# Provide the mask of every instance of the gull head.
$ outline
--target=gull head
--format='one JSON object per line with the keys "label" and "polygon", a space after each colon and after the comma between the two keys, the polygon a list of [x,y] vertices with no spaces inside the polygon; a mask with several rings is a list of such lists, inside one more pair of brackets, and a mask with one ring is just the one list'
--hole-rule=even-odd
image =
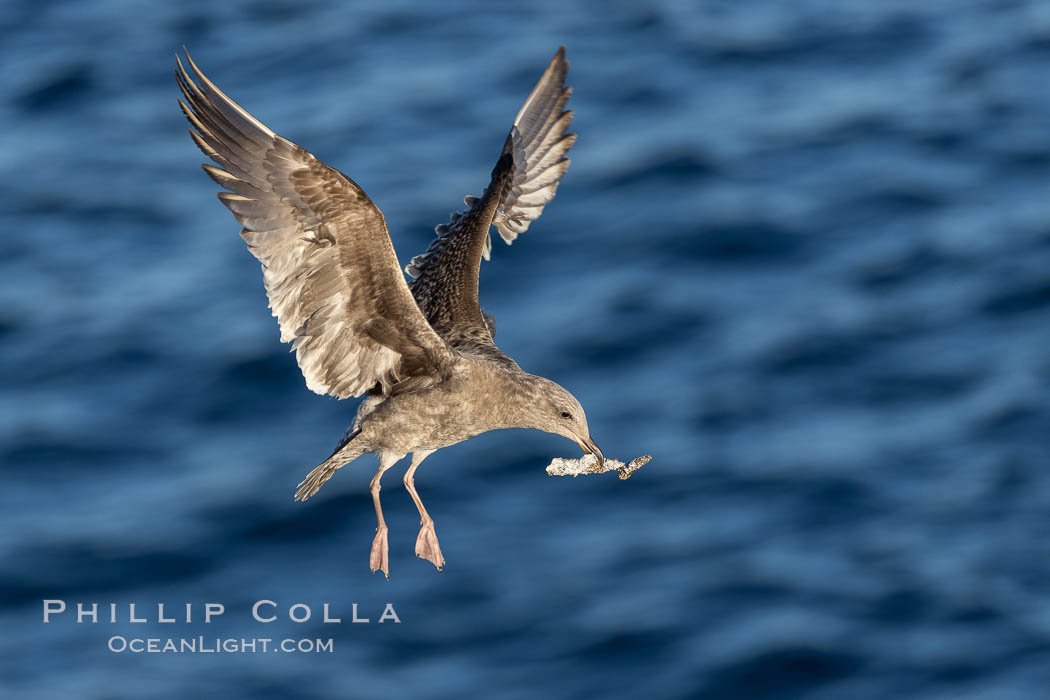
{"label": "gull head", "polygon": [[553,381],[540,377],[534,377],[535,381],[533,395],[529,397],[529,427],[565,437],[573,441],[586,453],[592,454],[597,458],[600,465],[604,465],[604,457],[602,452],[590,436],[585,412],[579,401],[567,390]]}

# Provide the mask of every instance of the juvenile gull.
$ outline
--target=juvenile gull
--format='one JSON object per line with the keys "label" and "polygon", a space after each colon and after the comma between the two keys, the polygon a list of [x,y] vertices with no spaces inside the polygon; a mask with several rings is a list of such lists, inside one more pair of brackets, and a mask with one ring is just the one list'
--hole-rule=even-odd
{"label": "juvenile gull", "polygon": [[370,484],[378,523],[370,554],[370,568],[389,577],[388,532],[379,499],[382,474],[410,452],[413,456],[403,481],[422,518],[414,552],[441,569],[444,562],[432,520],[414,487],[413,477],[422,460],[437,450],[494,429],[530,428],[565,436],[604,463],[602,452],[590,437],[585,413],[575,396],[549,379],[526,373],[493,343],[494,321],[478,305],[479,264],[491,254],[490,225],[508,245],[531,225],[554,196],[576,136],[566,132],[573,113],[564,109],[572,89],[564,86],[568,65],[561,47],[517,114],[482,197],[466,197],[467,209],[453,213],[448,223],[436,227],[437,238],[406,267],[411,283],[402,275],[382,213],[354,181],[268,128],[220,91],[186,54],[192,77],[178,56],[176,77],[186,102],[179,100],[197,146],[220,167],[204,164],[206,173],[225,190],[217,195],[242,225],[241,235],[261,264],[270,306],[279,323],[282,342],[291,342],[309,390],[342,398],[367,396],[335,451],[297,486],[296,500],[309,499],[341,467],[366,453],[377,453],[380,465]]}

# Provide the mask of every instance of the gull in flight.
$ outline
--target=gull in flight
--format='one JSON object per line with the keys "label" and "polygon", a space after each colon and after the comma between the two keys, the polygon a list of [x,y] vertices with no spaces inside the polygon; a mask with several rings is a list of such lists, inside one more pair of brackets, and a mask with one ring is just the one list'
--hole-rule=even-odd
{"label": "gull in flight", "polygon": [[309,390],[342,398],[366,396],[335,451],[299,484],[295,499],[308,500],[340,468],[366,453],[378,454],[379,466],[370,486],[378,523],[370,554],[370,568],[389,577],[388,532],[379,498],[382,473],[411,452],[412,458],[403,481],[422,518],[414,552],[440,569],[445,565],[432,520],[414,487],[414,475],[421,462],[435,451],[495,429],[530,428],[567,437],[604,463],[604,456],[590,436],[584,409],[571,393],[553,381],[526,372],[494,344],[495,321],[478,306],[478,282],[481,263],[491,252],[490,226],[510,245],[549,204],[567,167],[575,134],[566,133],[573,114],[564,108],[572,90],[564,85],[569,64],[560,48],[516,116],[482,196],[465,198],[466,209],[453,213],[424,253],[412,259],[403,276],[381,211],[353,180],[270,129],[225,95],[186,54],[189,71],[177,55],[176,77],[184,99],[179,100],[195,144],[215,163],[201,166],[223,190],[218,196],[242,226],[241,236],[261,265],[270,307],[279,324],[282,342],[290,342]]}

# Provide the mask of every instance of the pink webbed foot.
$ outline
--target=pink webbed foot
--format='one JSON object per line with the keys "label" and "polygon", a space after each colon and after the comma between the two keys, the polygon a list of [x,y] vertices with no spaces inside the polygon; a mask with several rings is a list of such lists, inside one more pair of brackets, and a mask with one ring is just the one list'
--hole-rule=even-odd
{"label": "pink webbed foot", "polygon": [[388,529],[385,525],[378,528],[372,544],[370,556],[370,568],[373,573],[379,569],[383,572],[387,580],[389,580],[388,547]]}
{"label": "pink webbed foot", "polygon": [[438,541],[435,531],[433,521],[429,518],[423,521],[417,539],[415,550],[417,557],[431,562],[440,572],[445,563]]}

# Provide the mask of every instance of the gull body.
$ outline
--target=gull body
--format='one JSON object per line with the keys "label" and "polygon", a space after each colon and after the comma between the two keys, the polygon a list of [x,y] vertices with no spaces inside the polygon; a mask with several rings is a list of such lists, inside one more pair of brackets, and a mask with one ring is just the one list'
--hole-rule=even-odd
{"label": "gull body", "polygon": [[497,428],[530,428],[565,436],[602,460],[601,452],[591,438],[583,406],[570,392],[551,380],[525,372],[494,344],[495,322],[477,303],[479,267],[491,252],[490,226],[508,244],[526,230],[552,198],[570,161],[566,156],[576,137],[566,132],[573,113],[563,108],[572,90],[563,85],[568,67],[563,48],[557,52],[516,117],[482,196],[465,198],[466,210],[452,213],[449,223],[436,227],[437,238],[406,267],[411,283],[402,276],[382,213],[354,181],[268,128],[218,89],[187,55],[188,71],[179,58],[176,77],[186,101],[179,100],[197,146],[217,164],[202,167],[225,191],[218,196],[243,226],[241,234],[261,264],[270,305],[280,324],[282,341],[291,342],[309,389],[338,397],[367,396],[335,451],[300,483],[295,498],[306,501],[340,468],[364,454],[378,454],[380,467],[370,483],[378,524],[370,555],[370,567],[389,577],[387,529],[380,501],[381,475],[408,453],[413,457],[403,481],[422,517],[415,553],[441,569],[444,564],[433,523],[414,486],[414,473],[422,461],[435,451]]}

